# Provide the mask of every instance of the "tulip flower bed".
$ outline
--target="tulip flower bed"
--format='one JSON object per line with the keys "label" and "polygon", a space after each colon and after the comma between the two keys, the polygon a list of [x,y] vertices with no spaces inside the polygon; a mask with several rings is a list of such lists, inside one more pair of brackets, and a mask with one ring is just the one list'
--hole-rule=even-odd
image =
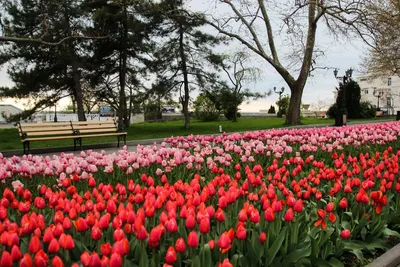
{"label": "tulip flower bed", "polygon": [[129,152],[125,149],[113,154],[82,152],[78,158],[71,154],[51,157],[30,156],[5,158],[0,156],[1,197],[0,202],[0,266],[232,266],[343,266],[341,258],[344,253],[352,253],[363,263],[365,255],[373,255],[388,248],[388,239],[399,236],[400,212],[399,142],[400,124],[395,122],[363,127],[260,131],[249,133],[205,137],[169,138],[160,146],[138,147],[137,152]]}

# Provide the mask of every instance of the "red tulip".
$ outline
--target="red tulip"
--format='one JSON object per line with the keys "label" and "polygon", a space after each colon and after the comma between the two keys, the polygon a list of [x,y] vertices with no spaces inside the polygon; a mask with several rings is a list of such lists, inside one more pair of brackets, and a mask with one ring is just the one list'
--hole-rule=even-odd
{"label": "red tulip", "polygon": [[[102,235],[102,233],[99,227],[96,226],[92,228],[91,233],[91,237],[92,239],[97,241],[101,239]],[[115,236],[115,231],[114,234]]]}
{"label": "red tulip", "polygon": [[37,236],[33,236],[30,241],[28,249],[30,253],[34,254],[38,252],[38,251],[42,249],[42,245],[39,238]]}
{"label": "red tulip", "polygon": [[194,216],[190,214],[190,215],[187,216],[186,223],[186,227],[189,229],[191,229],[195,227],[196,223]]}
{"label": "red tulip", "polygon": [[274,212],[272,208],[270,207],[268,207],[265,212],[264,217],[267,222],[271,222],[275,220]]}
{"label": "red tulip", "polygon": [[217,266],[220,267],[232,267],[234,266],[230,263],[229,259],[224,259],[224,261]]}
{"label": "red tulip", "polygon": [[23,257],[20,262],[20,267],[31,267],[33,266],[33,262],[31,257],[27,252]]}
{"label": "red tulip", "polygon": [[332,213],[330,213],[328,217],[329,219],[332,223],[336,221],[336,215]]}
{"label": "red tulip", "polygon": [[350,230],[346,229],[344,230],[342,230],[341,233],[341,237],[345,240],[346,240],[350,237],[351,233]]}
{"label": "red tulip", "polygon": [[323,209],[319,209],[317,212],[318,217],[321,219],[325,219],[326,215],[326,213]]}
{"label": "red tulip", "polygon": [[215,214],[216,218],[216,219],[218,222],[222,222],[225,221],[225,216],[224,211],[220,208],[218,208]]}
{"label": "red tulip", "polygon": [[[120,255],[115,253],[113,254],[112,254],[109,262],[109,266],[112,267],[121,267],[122,265],[122,259]],[[145,254],[144,256],[146,256]]]}
{"label": "red tulip", "polygon": [[292,221],[294,220],[294,213],[292,208],[289,208],[286,212],[284,216],[284,220],[287,221],[291,222]]}
{"label": "red tulip", "polygon": [[78,232],[85,232],[89,228],[86,222],[83,218],[80,217],[75,221],[74,222],[75,227]]}
{"label": "red tulip", "polygon": [[15,244],[12,248],[11,253],[11,257],[13,262],[17,262],[22,258],[22,254],[18,246],[16,245]]}
{"label": "red tulip", "polygon": [[231,240],[229,236],[226,232],[223,232],[219,238],[218,243],[218,245],[222,253],[224,253],[230,249],[231,247]]}
{"label": "red tulip", "polygon": [[125,237],[125,235],[122,229],[118,229],[114,231],[113,237],[114,241],[118,241],[124,239]]}
{"label": "red tulip", "polygon": [[215,241],[214,240],[210,240],[208,243],[209,246],[212,251],[215,247]]}
{"label": "red tulip", "polygon": [[332,212],[334,208],[334,204],[335,203],[331,202],[327,204],[326,209],[327,212]]}
{"label": "red tulip", "polygon": [[72,250],[75,246],[74,241],[71,235],[67,235],[66,237],[66,241],[64,249],[68,250]]}
{"label": "red tulip", "polygon": [[238,216],[238,220],[242,222],[247,222],[248,218],[247,211],[243,209],[241,209]]}
{"label": "red tulip", "polygon": [[245,240],[246,238],[247,233],[245,227],[243,225],[239,225],[236,232],[236,236],[238,240]]}
{"label": "red tulip", "polygon": [[90,260],[90,256],[88,252],[86,251],[85,251],[81,254],[80,258],[82,265],[86,267],[89,266]]}
{"label": "red tulip", "polygon": [[341,199],[339,203],[339,207],[343,209],[346,209],[348,206],[348,202],[346,198],[345,197]]}
{"label": "red tulip", "polygon": [[175,248],[177,252],[181,253],[185,252],[186,248],[185,242],[183,238],[178,238],[175,244]]}
{"label": "red tulip", "polygon": [[101,244],[100,246],[100,250],[102,254],[102,255],[109,256],[111,253],[112,248],[110,244],[111,243],[104,243],[106,244]]}
{"label": "red tulip", "polygon": [[138,232],[137,235],[136,235],[139,240],[143,240],[142,241],[147,239],[148,238],[148,234],[146,229],[142,224],[141,227],[140,227]]}
{"label": "red tulip", "polygon": [[13,263],[13,261],[12,257],[8,251],[4,251],[2,254],[0,262],[0,266],[8,267],[12,267]]}
{"label": "red tulip", "polygon": [[52,267],[64,267],[64,263],[62,262],[61,258],[60,258],[57,256],[55,256],[52,261]]}
{"label": "red tulip", "polygon": [[202,218],[199,227],[200,233],[205,234],[209,232],[210,230],[210,222],[208,218]]}
{"label": "red tulip", "polygon": [[303,211],[303,203],[301,199],[300,199],[296,201],[294,207],[293,207],[295,212],[300,213]]}
{"label": "red tulip", "polygon": [[96,252],[93,252],[90,259],[89,267],[97,267],[101,266],[101,260],[99,256]]}
{"label": "red tulip", "polygon": [[39,250],[38,254],[37,252],[34,258],[34,263],[35,267],[44,267],[48,266],[48,264],[49,260],[47,255],[46,254],[43,250]]}
{"label": "red tulip", "polygon": [[53,238],[50,243],[48,248],[48,252],[51,253],[58,253],[59,249],[60,249],[60,245],[58,241],[54,238]]}
{"label": "red tulip", "polygon": [[251,212],[250,217],[250,221],[255,224],[259,223],[260,219],[260,215],[258,210],[256,209],[255,209]]}
{"label": "red tulip", "polygon": [[177,256],[175,250],[172,246],[170,246],[167,251],[166,253],[165,260],[168,264],[172,264],[176,262],[177,258]]}
{"label": "red tulip", "polygon": [[115,214],[117,210],[117,209],[116,205],[114,201],[110,199],[110,200],[107,201],[107,212],[111,214]]}
{"label": "red tulip", "polygon": [[267,236],[265,232],[262,232],[259,236],[259,240],[262,244],[263,243],[266,241]]}
{"label": "red tulip", "polygon": [[53,233],[50,228],[47,228],[44,232],[43,238],[43,242],[46,243],[50,243],[50,241],[54,238]]}
{"label": "red tulip", "polygon": [[195,231],[191,231],[188,236],[188,240],[187,242],[189,247],[197,247],[199,242],[199,239],[197,233]]}
{"label": "red tulip", "polygon": [[174,218],[170,218],[172,219],[169,219],[166,225],[166,229],[169,231],[167,232],[174,233],[178,231],[178,226],[176,220]]}

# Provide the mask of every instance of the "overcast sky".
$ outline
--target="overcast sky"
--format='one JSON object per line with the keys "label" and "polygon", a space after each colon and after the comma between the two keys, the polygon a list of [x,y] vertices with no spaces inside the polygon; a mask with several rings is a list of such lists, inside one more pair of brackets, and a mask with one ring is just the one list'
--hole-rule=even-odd
{"label": "overcast sky", "polygon": [[[325,53],[325,57],[319,59],[318,66],[331,67],[338,68],[341,76],[346,69],[351,67],[356,69],[354,75],[357,76],[357,72],[362,56],[366,53],[366,48],[360,40],[355,39],[351,41],[340,40],[336,41],[328,35],[322,24],[320,24],[317,33],[317,44]],[[319,70],[313,73],[313,77],[309,78],[304,90],[302,103],[306,104],[313,104],[322,101],[328,104],[333,103],[333,91],[337,83],[333,75],[333,69],[327,70]],[[285,86],[285,93],[291,92],[278,73],[262,59],[257,55],[251,54],[254,65],[262,70],[262,80],[253,85],[248,86],[250,89],[260,92],[266,92],[275,87],[280,88]],[[216,6],[212,4],[213,0],[192,0],[189,4],[192,10],[196,10],[206,12],[210,14],[224,14],[230,10],[223,6]],[[257,112],[263,109],[268,109],[271,104],[274,104],[278,97],[275,93],[268,98],[247,103],[241,106],[242,112]],[[8,77],[4,67],[0,69],[0,86],[9,86],[13,84]],[[221,48],[226,52],[233,52],[244,48],[241,44],[234,42],[227,47]],[[271,15],[272,23],[275,31],[281,21],[279,16]],[[280,45],[278,40],[277,48],[280,56],[284,55],[286,50],[294,48]],[[23,106],[23,101],[15,101],[7,99],[0,102],[14,104],[22,108]],[[60,105],[61,107],[66,105],[68,101],[63,101]],[[294,3],[294,1],[288,1],[288,3]],[[280,0],[279,1],[286,2],[286,0]],[[261,31],[264,28],[260,27]]]}

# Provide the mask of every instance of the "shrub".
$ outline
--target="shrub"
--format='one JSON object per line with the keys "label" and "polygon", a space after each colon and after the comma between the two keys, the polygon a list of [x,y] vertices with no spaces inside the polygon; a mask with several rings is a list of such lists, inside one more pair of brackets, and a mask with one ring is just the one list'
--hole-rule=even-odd
{"label": "shrub", "polygon": [[268,111],[268,114],[275,114],[276,112],[275,107],[272,105],[271,105]]}
{"label": "shrub", "polygon": [[194,103],[195,112],[195,116],[198,120],[203,121],[217,121],[220,115],[220,111],[216,108],[214,103],[205,95],[204,94],[200,94],[196,99]]}
{"label": "shrub", "polygon": [[370,102],[365,101],[360,103],[360,118],[371,118],[375,117],[376,113],[376,109],[375,108]]}
{"label": "shrub", "polygon": [[338,108],[336,103],[332,105],[331,105],[327,111],[327,114],[329,118],[335,118],[338,111]]}

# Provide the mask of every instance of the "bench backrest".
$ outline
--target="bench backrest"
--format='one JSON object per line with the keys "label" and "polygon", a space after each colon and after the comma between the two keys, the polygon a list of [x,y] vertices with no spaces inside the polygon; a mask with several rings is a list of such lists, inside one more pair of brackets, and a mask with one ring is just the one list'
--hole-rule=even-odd
{"label": "bench backrest", "polygon": [[73,131],[71,127],[71,123],[69,122],[49,122],[47,123],[36,123],[18,124],[19,135],[23,138],[29,137],[48,136],[71,135],[73,134]]}
{"label": "bench backrest", "polygon": [[116,121],[114,120],[110,120],[108,121],[91,121],[71,122],[72,130],[75,131],[79,131],[79,134],[82,135],[88,134],[103,133],[117,132],[118,130],[118,126]]}
{"label": "bench backrest", "polygon": [[36,123],[18,124],[18,128],[19,134],[22,139],[29,137],[48,136],[77,135],[93,134],[98,133],[117,132],[118,128],[116,120],[110,120],[108,121],[97,121],[67,122],[58,122]]}

